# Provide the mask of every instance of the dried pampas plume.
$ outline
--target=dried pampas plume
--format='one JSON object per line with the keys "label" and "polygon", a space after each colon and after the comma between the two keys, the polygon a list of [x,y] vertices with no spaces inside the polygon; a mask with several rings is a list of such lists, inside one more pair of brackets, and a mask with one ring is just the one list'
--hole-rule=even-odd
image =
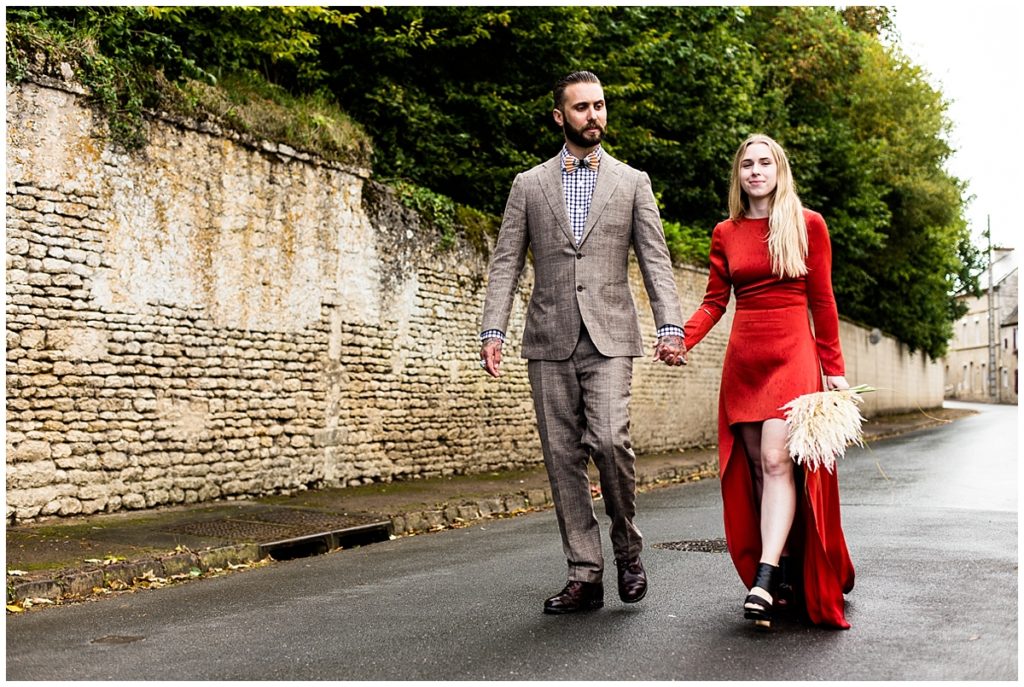
{"label": "dried pampas plume", "polygon": [[802,395],[784,405],[787,428],[787,447],[792,458],[799,465],[805,465],[813,472],[823,465],[830,473],[834,470],[837,457],[843,456],[847,447],[853,444],[864,446],[862,428],[863,419],[858,406],[864,401],[859,394],[875,390],[865,384],[848,389],[818,392]]}

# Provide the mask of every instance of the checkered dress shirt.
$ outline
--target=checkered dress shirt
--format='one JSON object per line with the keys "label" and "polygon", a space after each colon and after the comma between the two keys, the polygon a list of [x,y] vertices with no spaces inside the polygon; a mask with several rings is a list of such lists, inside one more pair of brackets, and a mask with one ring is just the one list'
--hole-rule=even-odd
{"label": "checkered dress shirt", "polygon": [[[577,247],[582,240],[599,170],[582,167],[571,173],[566,171],[565,160],[571,154],[565,145],[561,151],[562,166],[562,179],[565,203]],[[674,325],[665,325],[657,329],[658,337],[673,335],[682,337],[684,333],[681,327]],[[489,330],[481,333],[480,337],[481,341],[491,338],[498,338],[505,342],[505,334],[500,330]],[[599,144],[592,153],[600,161],[603,151]]]}
{"label": "checkered dress shirt", "polygon": [[[562,148],[562,179],[565,202],[574,238],[578,247],[582,239],[599,171],[583,166],[570,174],[566,169],[565,164],[566,158],[572,156],[566,145]],[[602,155],[602,148],[598,145],[592,154],[599,162]]]}

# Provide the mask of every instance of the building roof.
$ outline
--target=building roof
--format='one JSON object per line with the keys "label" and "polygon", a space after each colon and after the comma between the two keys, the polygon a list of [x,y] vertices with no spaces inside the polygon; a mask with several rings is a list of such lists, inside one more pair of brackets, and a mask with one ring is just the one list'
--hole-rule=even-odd
{"label": "building roof", "polygon": [[1018,324],[1018,307],[1015,305],[1012,310],[1003,320],[999,326],[1013,326]]}
{"label": "building roof", "polygon": [[[1015,252],[1013,248],[998,248],[994,247],[991,268],[993,285],[997,287],[1017,270],[1017,265]],[[987,291],[989,284],[989,270],[987,267],[979,276],[979,286],[983,292]]]}

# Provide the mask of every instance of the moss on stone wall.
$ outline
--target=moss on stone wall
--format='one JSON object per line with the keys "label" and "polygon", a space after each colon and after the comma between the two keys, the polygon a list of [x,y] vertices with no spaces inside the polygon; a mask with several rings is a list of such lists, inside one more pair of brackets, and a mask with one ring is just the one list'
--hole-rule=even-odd
{"label": "moss on stone wall", "polygon": [[199,120],[210,120],[220,127],[256,138],[282,143],[325,159],[361,168],[369,168],[373,143],[365,130],[329,99],[316,95],[294,96],[255,73],[242,71],[227,75],[214,86],[190,77],[171,82],[161,71],[104,55],[87,35],[67,37],[48,31],[44,26],[27,22],[12,22],[7,25],[6,40],[7,76],[12,82],[41,77],[65,82],[75,90],[83,91],[92,106],[102,113],[108,129],[102,135],[127,152],[147,145],[147,115],[163,112]]}

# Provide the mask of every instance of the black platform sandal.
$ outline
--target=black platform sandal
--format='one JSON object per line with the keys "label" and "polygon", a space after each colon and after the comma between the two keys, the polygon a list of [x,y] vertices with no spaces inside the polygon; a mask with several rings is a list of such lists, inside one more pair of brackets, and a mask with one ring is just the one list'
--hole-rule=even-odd
{"label": "black platform sandal", "polygon": [[762,589],[770,595],[768,599],[756,594],[749,594],[746,598],[744,604],[744,617],[753,621],[756,627],[770,628],[773,610],[771,593],[773,589],[773,579],[779,568],[763,562],[759,563],[754,583],[751,589],[755,587]]}
{"label": "black platform sandal", "polygon": [[774,596],[774,604],[781,609],[792,609],[796,607],[797,603],[797,585],[799,572],[795,569],[794,562],[789,556],[781,556],[778,568],[778,581]]}

